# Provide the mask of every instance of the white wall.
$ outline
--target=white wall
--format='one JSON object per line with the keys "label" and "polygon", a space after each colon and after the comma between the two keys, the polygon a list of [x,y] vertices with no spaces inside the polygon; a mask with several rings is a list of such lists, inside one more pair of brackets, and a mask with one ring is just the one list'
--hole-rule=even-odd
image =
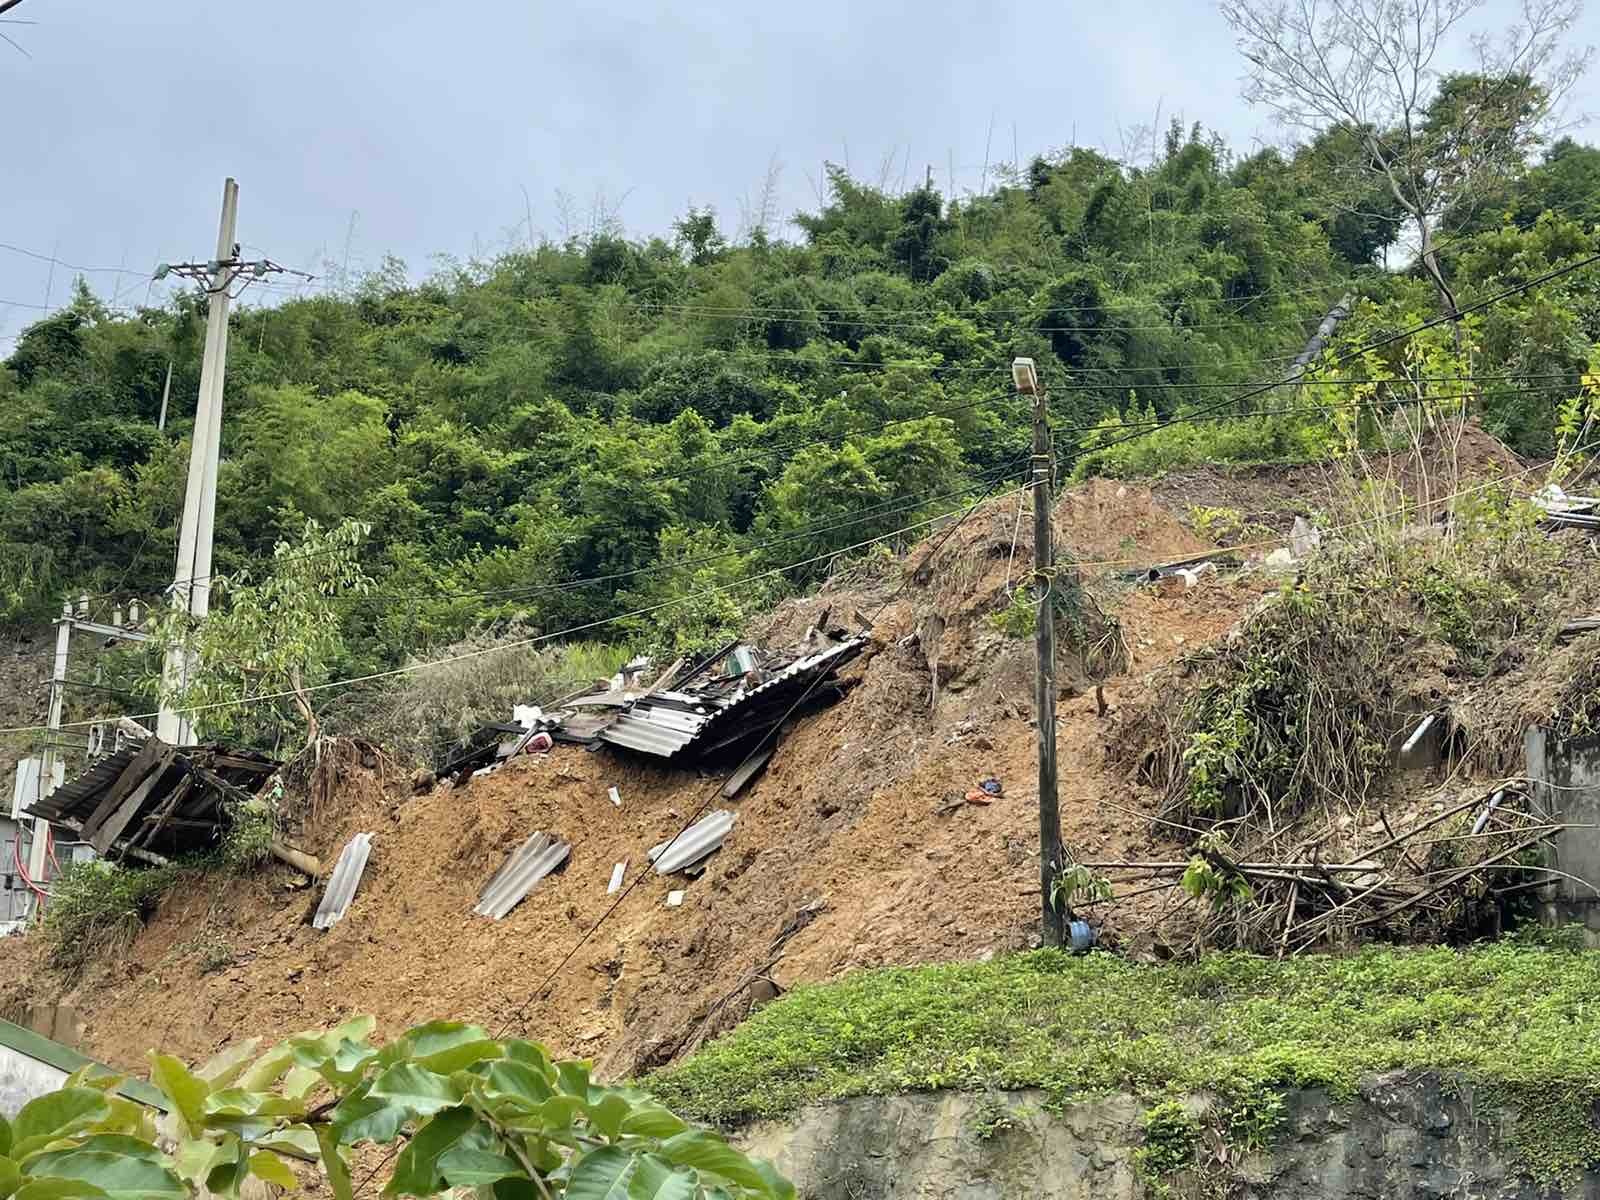
{"label": "white wall", "polygon": [[30,1100],[60,1087],[67,1077],[67,1073],[0,1044],[0,1116],[13,1117]]}

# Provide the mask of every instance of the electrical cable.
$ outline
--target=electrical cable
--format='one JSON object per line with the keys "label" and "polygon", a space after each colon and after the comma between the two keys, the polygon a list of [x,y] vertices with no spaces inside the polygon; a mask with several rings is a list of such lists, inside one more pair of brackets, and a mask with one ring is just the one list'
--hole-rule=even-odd
{"label": "electrical cable", "polygon": [[[938,514],[852,545],[827,551],[804,559],[627,612],[593,620],[568,628],[457,655],[309,686],[298,691],[287,690],[181,707],[174,711],[184,715],[292,698],[299,694],[325,691],[423,671],[511,649],[544,643],[642,616],[780,575],[786,571],[846,554],[930,525],[954,515],[954,511]],[[58,728],[67,729],[97,725],[117,718],[103,715],[98,717],[63,723]],[[0,727],[0,735],[52,731],[49,725]],[[132,716],[133,720],[147,720],[160,714],[152,712]]]}

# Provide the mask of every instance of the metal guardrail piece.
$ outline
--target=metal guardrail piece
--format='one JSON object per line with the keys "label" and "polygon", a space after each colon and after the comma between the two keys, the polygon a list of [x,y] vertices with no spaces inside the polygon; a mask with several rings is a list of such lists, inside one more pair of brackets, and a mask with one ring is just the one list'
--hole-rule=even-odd
{"label": "metal guardrail piece", "polygon": [[694,865],[719,848],[733,826],[736,815],[726,810],[715,810],[675,837],[650,849],[649,857],[659,875],[668,875]]}
{"label": "metal guardrail piece", "polygon": [[319,930],[326,930],[343,918],[351,905],[361,881],[370,856],[373,833],[363,832],[353,836],[343,849],[332,871],[321,902],[313,919],[313,927]]}
{"label": "metal guardrail piece", "polygon": [[495,920],[501,920],[520,903],[537,883],[567,860],[571,850],[570,844],[556,841],[543,832],[535,832],[513,852],[484,888],[474,913]]}

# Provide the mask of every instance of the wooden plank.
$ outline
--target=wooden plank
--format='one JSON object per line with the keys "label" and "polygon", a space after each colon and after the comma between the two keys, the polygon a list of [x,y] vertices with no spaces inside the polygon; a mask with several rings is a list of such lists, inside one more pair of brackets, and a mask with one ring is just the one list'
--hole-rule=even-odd
{"label": "wooden plank", "polygon": [[168,797],[155,812],[145,818],[141,830],[129,840],[131,845],[151,845],[158,833],[172,823],[172,814],[193,788],[195,781],[192,771],[174,788]]}
{"label": "wooden plank", "polygon": [[[119,847],[120,851],[131,857],[155,866],[167,866],[171,863],[170,859],[155,853],[135,847]],[[79,835],[80,839],[83,823],[72,819],[53,822]]]}
{"label": "wooden plank", "polygon": [[749,756],[724,785],[721,794],[724,798],[732,798],[745,788],[770,759],[775,750],[775,745],[770,745]]}
{"label": "wooden plank", "polygon": [[208,766],[214,769],[230,769],[258,775],[270,775],[278,769],[278,765],[270,762],[265,763],[249,759],[240,758],[220,752],[208,755]]}
{"label": "wooden plank", "polygon": [[111,786],[93,813],[82,825],[84,840],[92,840],[106,820],[116,812],[129,792],[141,783],[162,757],[163,752],[172,749],[158,740],[152,739],[144,744],[128,766]]}
{"label": "wooden plank", "polygon": [[87,838],[100,854],[105,854],[120,836],[137,814],[177,753],[175,749],[167,747],[161,755],[155,768],[127,797],[117,809],[92,836]]}

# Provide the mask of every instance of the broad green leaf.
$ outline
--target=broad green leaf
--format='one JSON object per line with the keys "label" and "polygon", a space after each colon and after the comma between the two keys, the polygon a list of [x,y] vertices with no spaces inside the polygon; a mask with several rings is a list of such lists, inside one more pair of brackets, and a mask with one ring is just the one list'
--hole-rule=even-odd
{"label": "broad green leaf", "polygon": [[29,1174],[38,1178],[49,1177],[86,1183],[99,1189],[114,1200],[190,1200],[187,1186],[171,1169],[158,1163],[103,1151],[73,1150],[42,1156],[29,1166]]}
{"label": "broad green leaf", "polygon": [[220,1158],[206,1177],[205,1186],[207,1191],[222,1195],[238,1196],[248,1172],[248,1151],[242,1142],[237,1144],[233,1153]]}
{"label": "broad green leaf", "polygon": [[413,1053],[413,1061],[421,1066],[439,1073],[448,1075],[479,1062],[498,1058],[501,1054],[500,1044],[487,1038],[458,1044],[425,1055]]}
{"label": "broad green leaf", "polygon": [[584,1111],[587,1106],[585,1102],[574,1096],[566,1095],[558,1095],[543,1103],[538,1110],[538,1116],[551,1131],[568,1129],[572,1126],[578,1114]]}
{"label": "broad green leaf", "polygon": [[669,1138],[687,1130],[689,1126],[681,1119],[661,1105],[649,1101],[633,1108],[622,1121],[620,1131],[623,1135],[662,1139]]}
{"label": "broad green leaf", "polygon": [[490,1188],[479,1192],[479,1200],[543,1200],[533,1181],[525,1177],[499,1180]]}
{"label": "broad green leaf", "polygon": [[365,1140],[385,1144],[393,1141],[409,1117],[409,1111],[385,1099],[372,1096],[364,1090],[344,1099],[329,1115],[340,1144],[355,1145]]}
{"label": "broad green leaf", "polygon": [[637,1155],[635,1169],[629,1183],[628,1200],[694,1200],[698,1185],[697,1178],[692,1170],[676,1168],[653,1154]]}
{"label": "broad green leaf", "polygon": [[150,1079],[172,1102],[186,1124],[190,1136],[197,1137],[203,1133],[206,1100],[211,1090],[205,1082],[195,1075],[180,1061],[172,1056],[151,1052],[150,1057],[151,1066]]}
{"label": "broad green leaf", "polygon": [[298,1181],[284,1161],[275,1154],[264,1151],[259,1151],[249,1156],[248,1165],[250,1173],[269,1183],[289,1191],[297,1190],[299,1186]]}
{"label": "broad green leaf", "polygon": [[286,1073],[280,1086],[283,1093],[286,1097],[303,1100],[324,1083],[325,1076],[316,1070],[295,1066]]}
{"label": "broad green leaf", "polygon": [[794,1186],[788,1179],[781,1175],[771,1163],[763,1159],[754,1159],[753,1166],[766,1182],[768,1193],[776,1200],[795,1200],[796,1190]]}
{"label": "broad green leaf", "polygon": [[335,1200],[354,1200],[352,1183],[348,1165],[336,1141],[334,1130],[328,1125],[319,1125],[316,1129],[323,1167]]}
{"label": "broad green leaf", "polygon": [[243,1141],[254,1141],[271,1134],[277,1127],[279,1118],[271,1116],[222,1114],[213,1114],[207,1117],[207,1126],[209,1130],[229,1133]]}
{"label": "broad green leaf", "polygon": [[335,1046],[345,1040],[360,1043],[365,1042],[370,1038],[376,1027],[376,1018],[369,1014],[362,1014],[350,1018],[328,1031]]}
{"label": "broad green leaf", "polygon": [[14,1147],[12,1157],[23,1169],[26,1176],[29,1161],[41,1154],[76,1148],[79,1141],[79,1136],[57,1137],[45,1135],[18,1142]]}
{"label": "broad green leaf", "polygon": [[630,1182],[636,1163],[636,1155],[615,1147],[604,1147],[586,1155],[574,1166],[565,1194],[565,1200],[628,1200]]}
{"label": "broad green leaf", "polygon": [[153,1111],[125,1097],[108,1095],[107,1100],[109,1111],[104,1118],[88,1126],[88,1131],[99,1133],[123,1133],[138,1137],[153,1137],[155,1115]]}
{"label": "broad green leaf", "polygon": [[261,1038],[252,1037],[225,1048],[195,1070],[195,1074],[210,1086],[213,1091],[232,1086],[245,1071],[257,1054]]}
{"label": "broad green leaf", "polygon": [[393,1175],[384,1190],[386,1194],[398,1194],[428,1197],[440,1191],[438,1158],[457,1143],[478,1120],[477,1114],[466,1106],[445,1109],[422,1126],[410,1140],[396,1160]]}
{"label": "broad green leaf", "polygon": [[419,1116],[426,1116],[458,1104],[462,1094],[447,1078],[410,1063],[400,1063],[387,1069],[373,1081],[369,1095],[386,1100]]}
{"label": "broad green leaf", "polygon": [[544,1102],[554,1095],[554,1091],[545,1075],[529,1064],[516,1061],[503,1060],[491,1064],[484,1078],[482,1088],[485,1094],[507,1095],[525,1100],[534,1105]]}
{"label": "broad green leaf", "polygon": [[269,1092],[248,1092],[234,1087],[211,1094],[206,1100],[205,1110],[208,1114],[238,1116],[299,1116],[306,1110],[303,1101],[291,1099]]}
{"label": "broad green leaf", "polygon": [[446,1184],[452,1187],[483,1187],[502,1179],[526,1175],[518,1162],[508,1155],[484,1149],[466,1147],[458,1144],[441,1155],[438,1160],[438,1169]]}
{"label": "broad green leaf", "polygon": [[768,1182],[748,1158],[714,1134],[698,1130],[679,1134],[661,1143],[657,1152],[667,1161],[717,1175],[743,1187],[767,1194]]}
{"label": "broad green leaf", "polygon": [[17,1164],[12,1160],[6,1157],[0,1156],[0,1200],[4,1200],[8,1197],[20,1186],[22,1176]]}
{"label": "broad green leaf", "polygon": [[[140,1158],[163,1165],[168,1165],[169,1159],[157,1146],[146,1140],[122,1134],[95,1134],[74,1145],[76,1150],[98,1151],[119,1154],[129,1157]],[[40,1165],[50,1156],[41,1156],[30,1162],[30,1174],[45,1174],[50,1173]]]}
{"label": "broad green leaf", "polygon": [[23,1156],[19,1146],[31,1139],[68,1136],[110,1116],[111,1108],[104,1094],[92,1088],[64,1088],[32,1100],[19,1111],[12,1125],[13,1148],[17,1157]]}
{"label": "broad green leaf", "polygon": [[488,1040],[486,1031],[477,1026],[455,1021],[434,1021],[413,1028],[405,1033],[401,1039],[409,1045],[411,1057],[419,1060],[470,1043]]}
{"label": "broad green leaf", "polygon": [[97,1187],[81,1180],[49,1178],[31,1180],[23,1184],[13,1195],[12,1200],[106,1200],[108,1193]]}
{"label": "broad green leaf", "polygon": [[94,1064],[89,1064],[74,1072],[62,1083],[61,1087],[85,1087],[107,1092],[113,1091],[127,1081],[127,1076],[108,1072]]}
{"label": "broad green leaf", "polygon": [[568,1094],[588,1100],[590,1091],[590,1072],[591,1066],[588,1062],[579,1060],[571,1060],[558,1063],[558,1077],[560,1090]]}
{"label": "broad green leaf", "polygon": [[554,1065],[547,1050],[539,1044],[515,1038],[504,1043],[504,1052],[507,1059],[523,1063],[532,1067],[548,1078],[553,1078],[555,1074]]}
{"label": "broad green leaf", "polygon": [[293,1064],[294,1050],[288,1041],[276,1045],[257,1058],[235,1081],[239,1089],[247,1091],[265,1091],[271,1089]]}
{"label": "broad green leaf", "polygon": [[0,1115],[0,1156],[9,1155],[12,1145],[12,1126],[5,1116]]}
{"label": "broad green leaf", "polygon": [[257,1140],[255,1144],[261,1149],[270,1149],[289,1156],[302,1158],[309,1161],[315,1161],[319,1154],[319,1146],[314,1129],[307,1125],[292,1125]]}
{"label": "broad green leaf", "polygon": [[203,1139],[187,1139],[179,1147],[174,1157],[174,1167],[180,1177],[197,1184],[203,1182],[217,1163],[225,1157],[237,1156],[237,1142],[233,1138],[221,1143]]}
{"label": "broad green leaf", "polygon": [[588,1106],[589,1125],[609,1141],[615,1141],[620,1137],[622,1123],[633,1107],[627,1098],[612,1091],[603,1096],[599,1101]]}

